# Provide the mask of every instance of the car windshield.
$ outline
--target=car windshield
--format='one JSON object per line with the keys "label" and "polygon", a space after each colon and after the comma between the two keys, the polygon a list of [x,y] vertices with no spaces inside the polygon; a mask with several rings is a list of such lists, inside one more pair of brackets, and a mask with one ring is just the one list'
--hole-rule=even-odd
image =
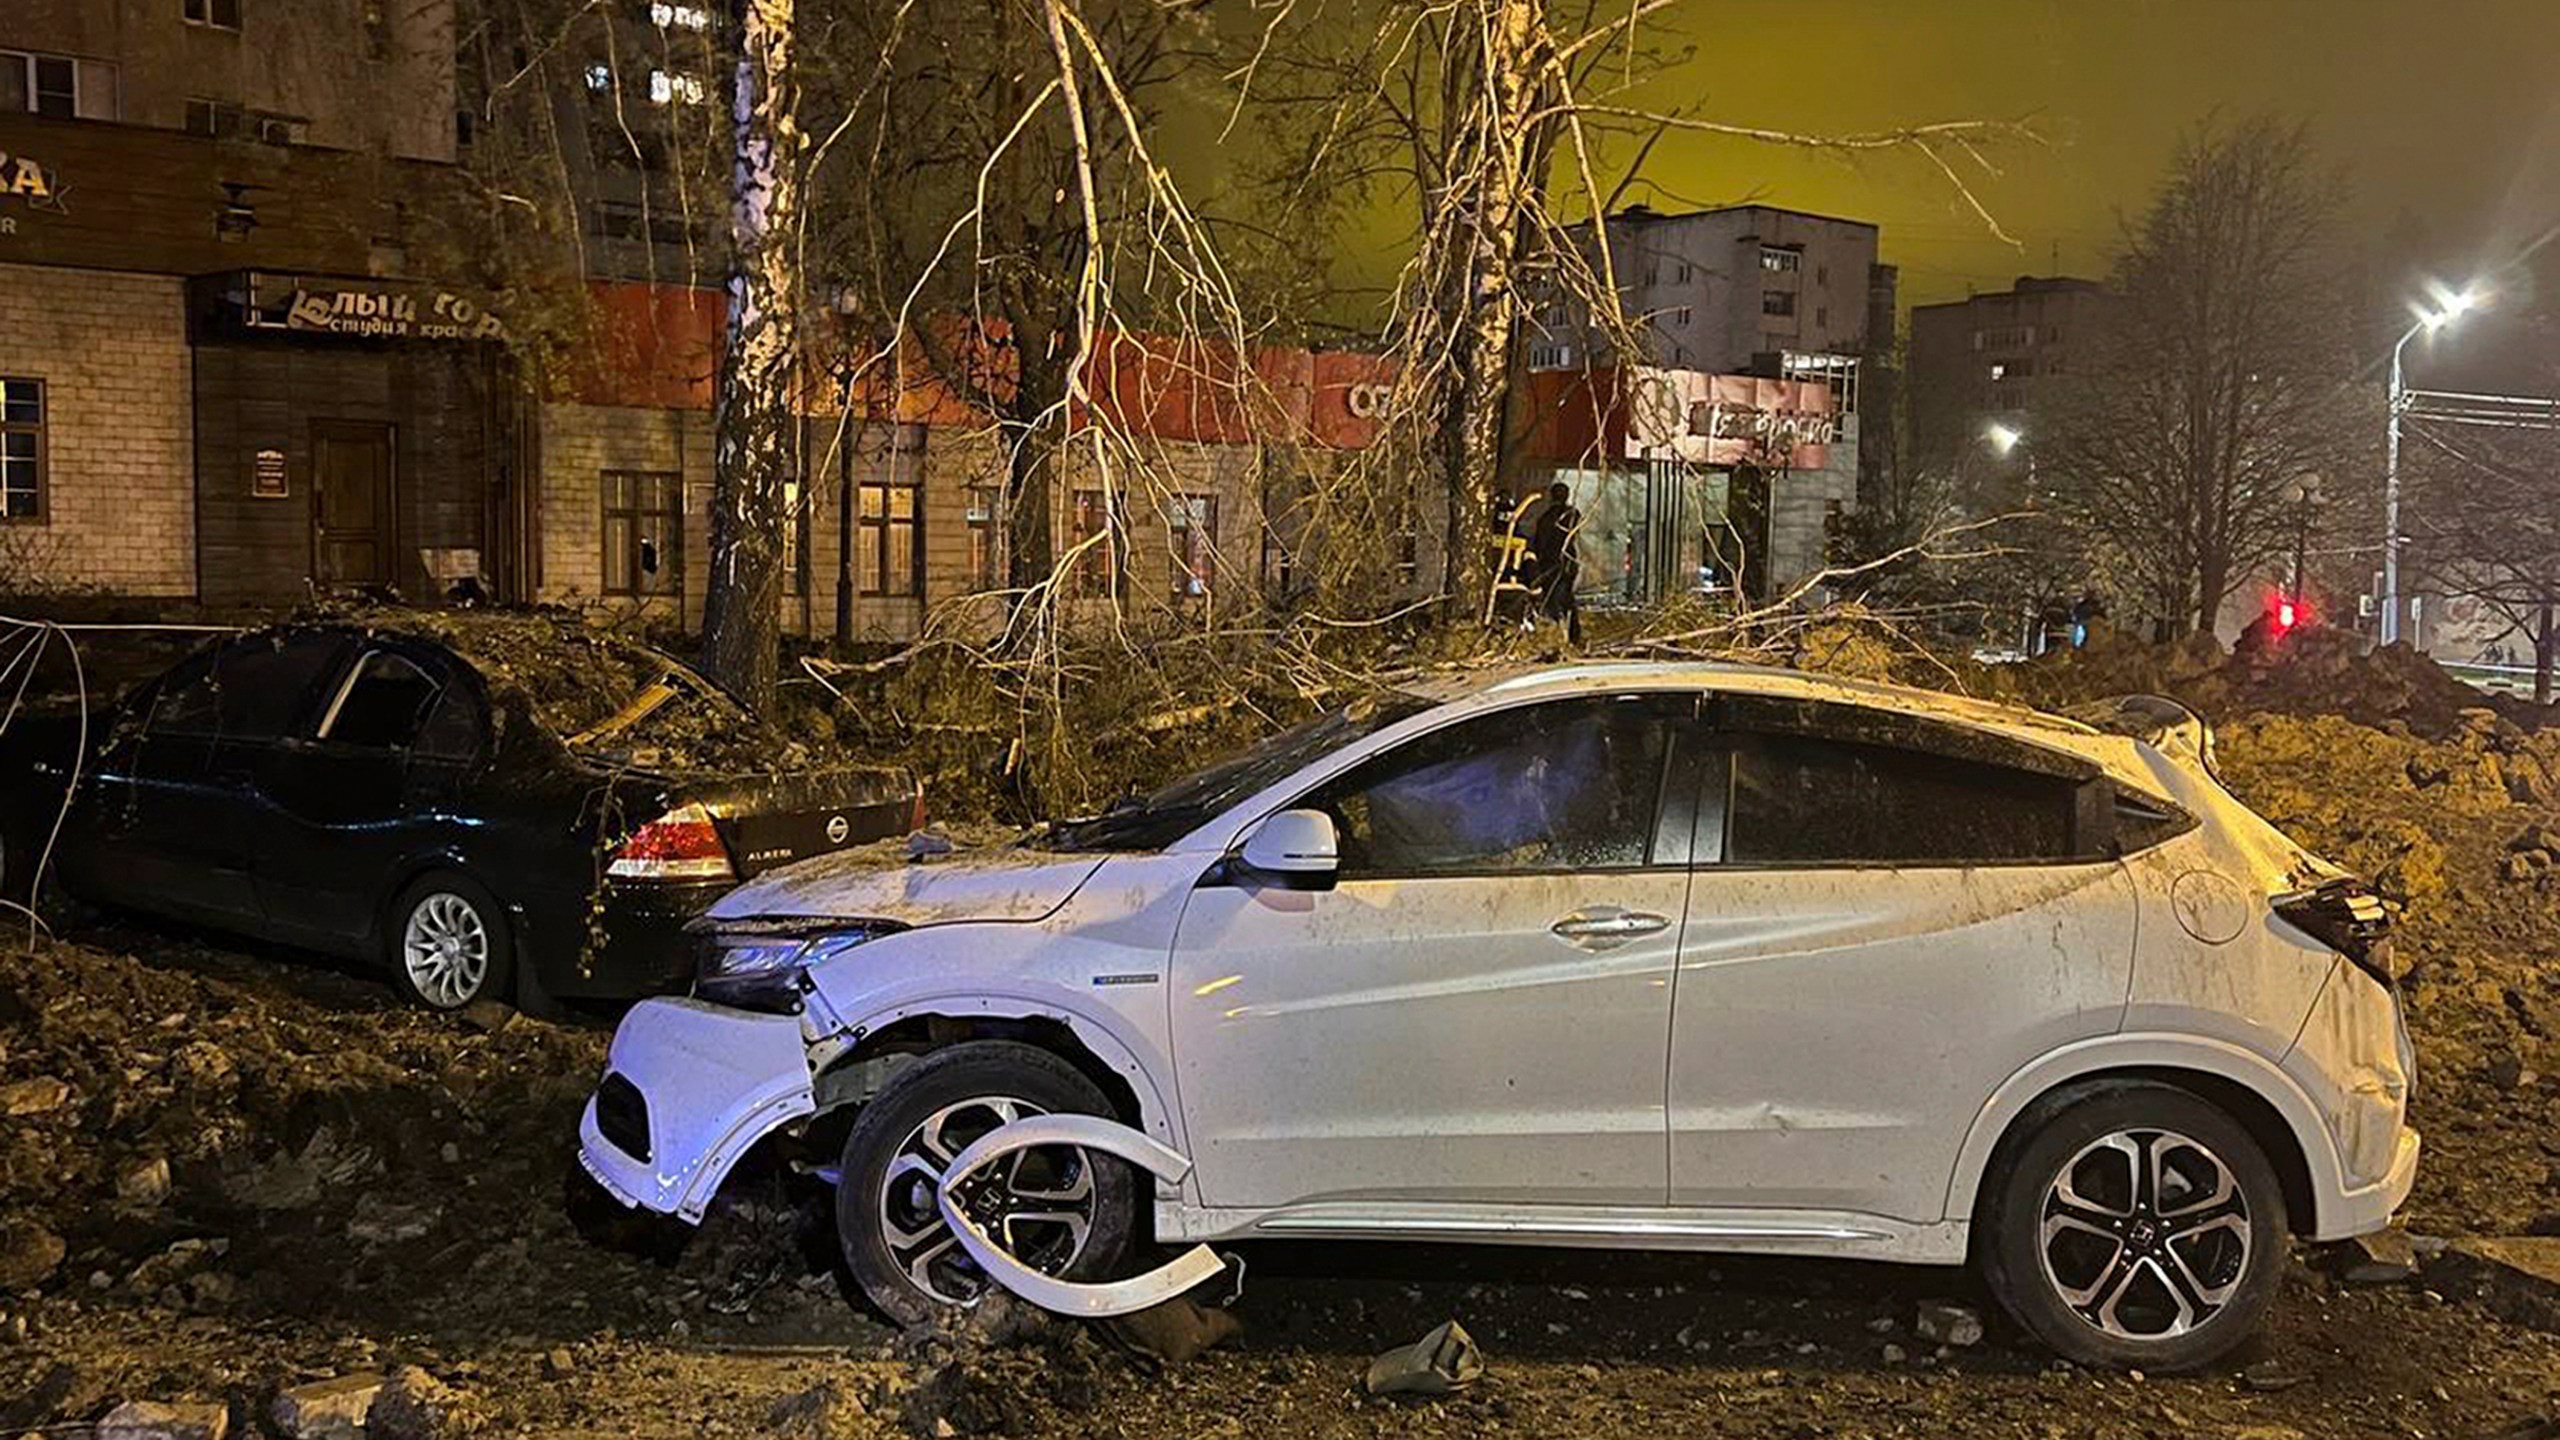
{"label": "car windshield", "polygon": [[1431,707],[1431,700],[1395,694],[1334,711],[1276,735],[1149,794],[1121,800],[1098,816],[1059,824],[1037,839],[1038,848],[1067,851],[1142,851],[1162,848],[1226,809],[1326,755]]}

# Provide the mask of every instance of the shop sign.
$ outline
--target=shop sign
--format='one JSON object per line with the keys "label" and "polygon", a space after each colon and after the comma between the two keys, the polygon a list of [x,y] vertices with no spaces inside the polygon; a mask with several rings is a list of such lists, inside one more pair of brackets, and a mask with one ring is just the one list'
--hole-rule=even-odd
{"label": "shop sign", "polygon": [[53,202],[60,188],[53,172],[32,157],[11,155],[0,150],[0,198],[18,198],[36,206]]}
{"label": "shop sign", "polygon": [[1629,458],[1676,458],[1713,467],[1742,465],[1799,470],[1822,469],[1828,462],[1827,447],[1841,439],[1841,424],[1829,386],[1815,382],[1670,370],[1640,371],[1630,399],[1627,445]]}
{"label": "shop sign", "polygon": [[506,331],[501,321],[468,297],[444,290],[338,286],[326,288],[296,288],[280,315],[253,309],[247,320],[252,327],[368,338],[441,340],[503,339]]}

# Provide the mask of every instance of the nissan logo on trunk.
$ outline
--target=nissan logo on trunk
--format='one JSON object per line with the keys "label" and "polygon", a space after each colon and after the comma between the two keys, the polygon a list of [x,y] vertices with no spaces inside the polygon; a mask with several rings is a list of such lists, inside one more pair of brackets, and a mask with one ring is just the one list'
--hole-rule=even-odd
{"label": "nissan logo on trunk", "polygon": [[825,824],[825,834],[831,844],[843,844],[849,834],[849,823],[842,814],[831,815]]}

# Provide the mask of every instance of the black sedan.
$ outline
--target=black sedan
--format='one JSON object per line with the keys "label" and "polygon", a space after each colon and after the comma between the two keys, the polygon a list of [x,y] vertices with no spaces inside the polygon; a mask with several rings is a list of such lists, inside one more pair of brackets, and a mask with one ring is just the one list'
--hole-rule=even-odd
{"label": "black sedan", "polygon": [[74,714],[19,715],[0,737],[0,883],[22,901],[39,860],[75,896],[382,964],[406,996],[448,1010],[482,998],[629,997],[684,988],[691,978],[685,923],[738,880],[812,854],[903,833],[922,819],[919,787],[903,770],[817,763],[664,653],[555,615],[461,616],[408,611],[274,626],[208,645],[85,725]]}

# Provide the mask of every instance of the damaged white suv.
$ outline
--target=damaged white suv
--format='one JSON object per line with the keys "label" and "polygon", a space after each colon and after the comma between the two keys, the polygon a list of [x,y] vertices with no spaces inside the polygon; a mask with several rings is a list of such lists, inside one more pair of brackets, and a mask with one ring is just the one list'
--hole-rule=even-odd
{"label": "damaged white suv", "polygon": [[2072,1359],[2166,1371],[2206,1363],[2247,1335],[2273,1297],[2291,1236],[2331,1240],[2381,1228],[2412,1185],[2419,1139],[2403,1122],[2413,1058],[2398,1012],[2383,903],[2248,812],[2211,777],[2204,728],[2167,701],[2127,702],[2083,723],[1933,694],[1746,667],[1611,663],[1455,683],[1323,718],[1092,820],[1050,828],[1023,845],[888,868],[828,857],[758,878],[716,905],[696,997],[642,1002],[624,1019],[582,1131],[585,1167],[622,1202],[696,1221],[743,1152],[773,1134],[820,1150],[851,1275],[894,1318],[974,1300],[995,1270],[1146,1295],[1145,1243],[1332,1237],[1744,1251],[1977,1265],[2022,1325]]}

